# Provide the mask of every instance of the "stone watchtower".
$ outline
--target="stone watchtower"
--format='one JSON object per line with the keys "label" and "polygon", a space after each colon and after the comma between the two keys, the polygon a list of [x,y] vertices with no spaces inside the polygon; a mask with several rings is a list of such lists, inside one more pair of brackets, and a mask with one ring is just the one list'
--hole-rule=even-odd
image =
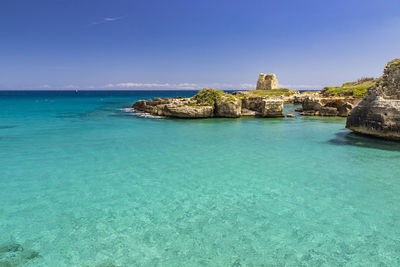
{"label": "stone watchtower", "polygon": [[257,84],[256,90],[265,90],[278,89],[278,81],[275,74],[267,74],[261,73],[260,75],[259,73],[259,78]]}

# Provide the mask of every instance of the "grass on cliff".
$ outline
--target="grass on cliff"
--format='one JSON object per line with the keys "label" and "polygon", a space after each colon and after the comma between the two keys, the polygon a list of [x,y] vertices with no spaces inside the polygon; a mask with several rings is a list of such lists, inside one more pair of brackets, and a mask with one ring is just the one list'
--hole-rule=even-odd
{"label": "grass on cliff", "polygon": [[391,61],[386,65],[390,68],[394,70],[400,69],[400,59],[395,59]]}
{"label": "grass on cliff", "polygon": [[247,91],[247,95],[249,96],[260,97],[269,97],[284,96],[288,96],[299,93],[297,90],[287,89],[283,88],[281,89],[263,90],[251,90]]}
{"label": "grass on cliff", "polygon": [[192,97],[193,100],[197,101],[197,105],[211,105],[211,106],[218,102],[224,101],[225,102],[229,102],[233,103],[237,101],[236,97],[232,95],[219,90],[211,89],[202,89],[202,90],[198,92],[195,96]]}
{"label": "grass on cliff", "polygon": [[186,103],[183,105],[195,107],[206,106],[210,106],[210,104],[206,103]]}
{"label": "grass on cliff", "polygon": [[364,97],[366,93],[368,88],[372,87],[376,83],[376,79],[372,78],[362,78],[355,82],[349,82],[345,83],[340,87],[336,86],[330,87],[325,87],[322,91],[323,96],[327,97],[332,96],[351,96],[355,97],[360,98]]}

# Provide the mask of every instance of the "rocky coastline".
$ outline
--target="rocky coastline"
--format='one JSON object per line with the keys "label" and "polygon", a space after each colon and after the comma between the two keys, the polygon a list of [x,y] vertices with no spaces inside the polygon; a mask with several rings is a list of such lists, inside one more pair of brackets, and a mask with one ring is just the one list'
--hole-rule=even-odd
{"label": "rocky coastline", "polygon": [[237,96],[213,89],[202,89],[196,96],[189,98],[156,98],[149,100],[139,100],[131,107],[137,110],[155,115],[176,118],[208,118],[217,117],[224,118],[253,117],[283,117],[283,107],[284,101],[281,99],[271,99],[263,97],[244,97],[238,94]]}
{"label": "rocky coastline", "polygon": [[148,100],[139,100],[132,106],[135,110],[148,113],[153,115],[177,118],[202,118],[223,117],[227,118],[250,117],[277,118],[275,117],[293,117],[293,114],[283,114],[284,104],[301,104],[302,108],[297,109],[303,116],[339,116],[346,117],[350,111],[361,99],[352,96],[340,97],[324,97],[322,93],[317,91],[309,91],[301,93],[295,90],[283,89],[237,91],[230,94],[214,89],[202,89],[198,94],[190,98],[175,97],[177,98],[156,98]]}
{"label": "rocky coastline", "polygon": [[176,97],[162,98],[158,97],[148,100],[140,100],[133,104],[132,108],[138,111],[160,116],[191,119],[202,118],[228,118],[251,117],[267,118],[296,117],[292,114],[284,114],[284,104],[301,104],[301,108],[295,109],[303,116],[338,116],[347,118],[346,127],[355,132],[395,140],[400,140],[400,59],[396,59],[386,65],[383,76],[377,79],[371,78],[362,78],[355,82],[349,82],[337,87],[326,87],[321,91],[307,91],[301,93],[297,90],[285,89],[277,89],[278,82],[274,74],[260,74],[257,86],[257,90],[237,91],[230,94],[223,91],[212,89],[203,89],[194,96],[189,98]]}

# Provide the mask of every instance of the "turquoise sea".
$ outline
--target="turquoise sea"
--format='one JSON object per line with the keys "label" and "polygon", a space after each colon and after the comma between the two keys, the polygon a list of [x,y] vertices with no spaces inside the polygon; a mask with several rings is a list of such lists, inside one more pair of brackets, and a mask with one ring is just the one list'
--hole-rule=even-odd
{"label": "turquoise sea", "polygon": [[[209,119],[185,120],[141,117],[127,108],[138,99],[159,96],[191,96],[196,92],[0,92],[0,266],[400,266],[400,144],[356,135],[344,129],[346,119],[307,117],[272,119]],[[295,107],[289,104],[286,109],[292,112]]]}

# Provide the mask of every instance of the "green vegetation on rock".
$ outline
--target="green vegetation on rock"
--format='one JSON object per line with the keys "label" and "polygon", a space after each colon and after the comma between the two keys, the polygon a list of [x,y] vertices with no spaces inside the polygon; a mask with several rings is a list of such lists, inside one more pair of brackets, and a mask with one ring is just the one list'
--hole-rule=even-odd
{"label": "green vegetation on rock", "polygon": [[230,102],[233,103],[237,101],[236,97],[230,94],[224,92],[220,90],[210,89],[202,89],[202,90],[198,92],[195,96],[192,97],[193,100],[197,101],[197,105],[214,105],[214,104],[222,101],[226,102]]}
{"label": "green vegetation on rock", "polygon": [[245,94],[249,96],[260,97],[269,97],[284,96],[288,96],[299,93],[297,90],[296,90],[281,88],[282,89],[263,90],[254,90],[246,91],[247,94]]}
{"label": "green vegetation on rock", "polygon": [[395,59],[391,61],[387,64],[387,68],[389,68],[393,70],[395,70],[400,69],[400,59]]}
{"label": "green vegetation on rock", "polygon": [[325,87],[322,91],[323,96],[327,97],[334,96],[353,96],[359,98],[364,97],[366,93],[368,88],[372,87],[376,83],[376,79],[372,78],[362,78],[355,82],[349,82],[345,83],[340,87],[336,86],[330,87]]}
{"label": "green vegetation on rock", "polygon": [[190,106],[194,106],[192,107],[199,106],[208,106],[211,104],[205,103],[192,103],[188,102],[190,103],[186,103],[183,105]]}

